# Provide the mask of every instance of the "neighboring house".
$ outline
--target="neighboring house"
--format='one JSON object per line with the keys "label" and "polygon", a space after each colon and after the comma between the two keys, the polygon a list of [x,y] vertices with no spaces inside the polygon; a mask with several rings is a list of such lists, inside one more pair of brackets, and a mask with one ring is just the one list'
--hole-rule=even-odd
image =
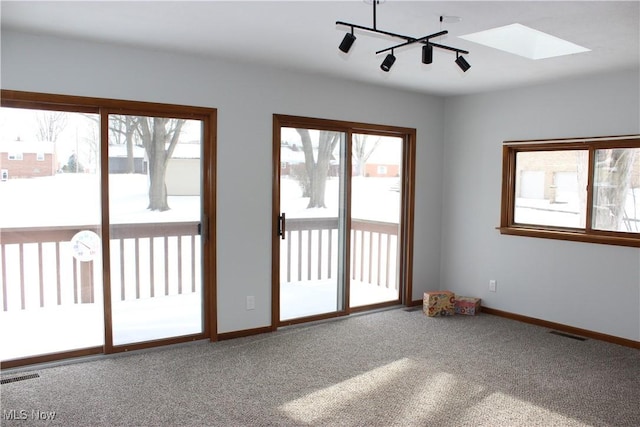
{"label": "neighboring house", "polygon": [[526,155],[518,155],[518,176],[516,192],[516,197],[531,199],[544,199],[553,202],[564,202],[578,195],[578,178],[577,165],[579,161],[579,155],[574,151],[550,151],[543,154],[537,153]]}
{"label": "neighboring house", "polygon": [[[541,153],[521,154],[518,158],[518,176],[516,184],[516,197],[522,198],[548,200],[554,203],[564,203],[577,197],[580,186],[579,182],[578,170],[582,169],[586,175],[588,169],[586,152],[579,154],[575,151],[550,151]],[[630,176],[630,188],[640,188],[640,159],[634,159]]]}
{"label": "neighboring house", "polygon": [[400,170],[400,166],[397,164],[389,164],[371,163],[367,163],[365,166],[364,176],[369,177],[399,177]]}
{"label": "neighboring house", "polygon": [[[165,181],[167,188],[167,194],[170,196],[199,196],[201,179],[200,172],[200,161],[201,145],[199,141],[193,141],[191,142],[179,143],[175,148],[167,167]],[[127,166],[127,151],[125,145],[111,145],[109,148],[109,174],[120,174],[129,173]],[[143,174],[148,175],[149,171],[148,159],[144,148],[140,146],[134,146],[133,152],[134,162],[134,169],[133,173]]]}
{"label": "neighboring house", "polygon": [[282,176],[290,175],[292,171],[292,167],[296,165],[305,163],[305,158],[304,153],[301,148],[294,144],[290,144],[284,141],[281,145],[280,157],[281,171]]}
{"label": "neighboring house", "polygon": [[191,141],[177,144],[172,154],[172,156],[167,166],[165,180],[168,196],[199,196],[202,182],[200,161],[201,157],[201,146],[200,141]]}
{"label": "neighboring house", "polygon": [[[126,145],[109,145],[109,174],[116,174],[129,173],[127,165],[127,150]],[[133,149],[134,165],[134,169],[133,173],[147,174],[148,170],[148,162],[146,158],[146,154],[144,148],[140,146],[134,146]]]}
{"label": "neighboring house", "polygon": [[[291,175],[293,171],[298,165],[302,165],[301,167],[305,165],[305,155],[302,148],[294,143],[282,142],[280,153],[281,175],[286,176]],[[339,163],[332,154],[330,161],[328,176],[334,176],[334,177],[339,175]],[[317,159],[317,147],[313,147],[314,153],[314,159]]]}
{"label": "neighboring house", "polygon": [[395,138],[383,138],[371,153],[368,158],[364,166],[362,175],[366,177],[400,177],[400,168],[402,153],[402,148],[401,141]]}
{"label": "neighboring house", "polygon": [[13,141],[0,141],[0,180],[4,181],[15,178],[29,178],[36,177],[51,176],[55,174],[57,169],[57,161],[53,142],[45,141],[26,141],[17,140]]}

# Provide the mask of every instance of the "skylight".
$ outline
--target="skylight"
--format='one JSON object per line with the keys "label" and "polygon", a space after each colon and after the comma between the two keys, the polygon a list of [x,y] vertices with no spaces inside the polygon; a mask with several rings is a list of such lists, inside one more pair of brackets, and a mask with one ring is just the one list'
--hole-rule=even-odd
{"label": "skylight", "polygon": [[465,35],[459,36],[460,38],[490,47],[535,60],[579,53],[591,51],[589,49],[548,34],[517,23],[505,26]]}

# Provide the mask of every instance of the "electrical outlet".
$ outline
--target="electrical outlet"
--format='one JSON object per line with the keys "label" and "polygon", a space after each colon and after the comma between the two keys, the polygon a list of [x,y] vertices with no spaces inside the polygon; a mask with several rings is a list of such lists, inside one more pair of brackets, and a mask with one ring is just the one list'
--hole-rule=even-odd
{"label": "electrical outlet", "polygon": [[496,280],[490,280],[489,283],[489,291],[492,292],[496,292],[497,283]]}
{"label": "electrical outlet", "polygon": [[254,310],[255,308],[255,297],[253,296],[247,296],[246,299],[246,309],[249,310]]}

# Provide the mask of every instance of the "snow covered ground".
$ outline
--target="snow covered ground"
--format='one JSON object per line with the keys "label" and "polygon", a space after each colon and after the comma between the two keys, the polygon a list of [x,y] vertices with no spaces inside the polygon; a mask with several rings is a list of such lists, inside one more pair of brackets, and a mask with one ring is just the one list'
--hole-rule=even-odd
{"label": "snow covered ground", "polygon": [[[90,304],[79,304],[0,312],[0,322],[3,326],[2,331],[2,340],[4,344],[0,347],[0,360],[7,360],[45,354],[100,346],[104,345],[104,326],[103,305],[101,300]],[[202,310],[199,293],[194,294],[167,296],[129,301],[114,302],[113,308],[113,335],[114,345],[118,345],[192,334],[202,332]]]}
{"label": "snow covered ground", "polygon": [[[362,177],[358,176],[352,179],[352,218],[388,222],[398,222],[400,209],[400,192],[392,190],[400,178],[384,178]],[[286,213],[287,218],[304,218],[315,217],[320,218],[337,217],[339,210],[339,179],[331,176],[326,183],[325,201],[327,208],[307,208],[308,198],[302,198],[302,191],[297,181],[289,177],[281,177],[281,196],[280,211]]]}
{"label": "snow covered ground", "polygon": [[[49,305],[56,299],[54,280],[48,272],[55,272],[55,268],[45,268],[45,307],[39,307],[38,266],[28,266],[28,262],[38,262],[34,248],[25,249],[27,310],[20,310],[20,293],[14,285],[20,281],[20,272],[13,267],[19,265],[16,247],[6,252],[9,257],[6,275],[9,285],[10,311],[0,313],[2,342],[13,344],[1,346],[0,357],[4,360],[103,345],[104,325],[100,267],[95,265],[95,302],[90,304],[70,304],[73,298],[68,287],[72,279],[63,277],[63,286],[67,285],[63,306]],[[96,174],[60,174],[50,177],[9,180],[0,184],[0,242],[3,229],[18,227],[93,226],[100,223],[100,183]],[[116,298],[112,301],[114,345],[199,333],[202,329],[202,308],[199,292],[190,294],[165,296],[121,301]],[[110,175],[110,218],[113,223],[143,223],[197,221],[200,213],[199,198],[190,196],[169,197],[170,210],[165,212],[150,212],[146,209],[148,184],[146,175]],[[353,184],[353,214],[359,218],[382,221],[397,221],[400,193],[392,190],[397,178],[369,178],[355,177]],[[326,281],[316,282],[308,281],[282,284],[281,318],[285,319],[322,313],[336,310],[337,296],[336,285]],[[292,197],[288,200],[287,213],[293,217],[326,216],[337,215],[338,179],[330,179],[327,184],[327,209],[306,209],[306,200],[301,198],[299,186],[293,179],[283,179],[282,185]],[[398,299],[398,291],[355,281],[351,285],[351,306],[358,306]],[[61,257],[70,257],[69,248],[63,243]],[[50,258],[51,252],[46,247],[43,253]],[[72,275],[71,269],[62,274]],[[118,296],[119,289],[112,294]]]}
{"label": "snow covered ground", "polygon": [[[0,183],[0,228],[75,225],[95,225],[101,222],[101,202],[99,177],[95,174],[61,174],[53,176],[27,179],[12,179]],[[169,196],[168,202],[171,209],[164,212],[152,212],[147,209],[148,201],[148,176],[140,174],[111,174],[109,178],[110,219],[112,223],[141,223],[198,221],[200,217],[200,202],[198,196]]]}
{"label": "snow covered ground", "polygon": [[[103,346],[104,342],[103,304],[101,299],[95,303],[48,307],[29,310],[0,311],[3,344],[0,348],[0,360],[8,360],[77,349]],[[113,331],[114,345],[118,345],[199,333],[202,329],[202,311],[199,292],[194,294],[167,296],[120,302],[113,304]],[[325,281],[292,283],[284,285],[281,302],[285,302],[281,315],[282,320],[336,311],[337,293],[335,284]],[[384,301],[398,300],[398,290],[382,288],[373,285],[356,282],[351,287],[351,306],[359,306]]]}
{"label": "snow covered ground", "polygon": [[[94,225],[100,223],[100,182],[97,174],[58,174],[54,176],[26,179],[12,179],[0,183],[0,224],[0,228],[70,225]],[[195,196],[169,196],[168,201],[171,210],[163,212],[152,212],[147,209],[148,176],[140,174],[112,174],[109,178],[110,221],[114,223],[143,223],[182,221],[198,221],[200,213],[199,197]],[[400,192],[391,190],[399,178],[374,178],[354,177],[352,185],[352,214],[353,218],[390,222],[397,222],[399,217]],[[308,199],[302,198],[299,184],[293,179],[284,177],[281,181],[281,211],[291,218],[308,217],[336,217],[338,213],[339,179],[331,178],[327,181],[326,208],[307,209]]]}
{"label": "snow covered ground", "polygon": [[[580,212],[580,202],[576,193],[567,196],[565,203],[552,203],[547,199],[538,199],[516,198],[515,219],[517,223],[578,228],[585,227],[586,212]],[[635,188],[628,191],[624,206],[626,218],[622,225],[623,228],[616,231],[631,232],[640,232],[640,188]],[[607,209],[593,212],[603,215],[608,215],[609,211]]]}
{"label": "snow covered ground", "polygon": [[[280,319],[284,320],[338,311],[338,288],[335,281],[325,280],[320,281],[290,282],[281,284],[280,309]],[[398,290],[355,281],[350,282],[350,307],[356,307],[390,301],[399,300]]]}

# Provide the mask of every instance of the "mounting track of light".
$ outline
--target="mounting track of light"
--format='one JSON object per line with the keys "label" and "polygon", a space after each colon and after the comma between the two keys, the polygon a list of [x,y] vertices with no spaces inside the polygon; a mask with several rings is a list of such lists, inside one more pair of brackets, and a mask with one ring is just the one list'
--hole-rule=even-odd
{"label": "mounting track of light", "polygon": [[[445,30],[418,38],[381,30],[377,28],[377,22],[376,6],[379,0],[373,0],[373,27],[367,27],[337,20],[336,25],[338,25],[350,27],[351,31],[345,35],[339,46],[339,50],[347,54],[356,40],[354,33],[354,29],[380,34],[405,40],[404,42],[376,52],[378,54],[390,51],[385,58],[380,68],[387,73],[394,63],[396,59],[394,55],[394,49],[418,43],[423,44],[422,53],[422,63],[430,65],[433,61],[433,47],[445,50],[456,52],[456,63],[464,73],[470,68],[470,64],[460,55],[469,53],[468,51],[435,43],[430,40],[449,33]],[[444,18],[442,15],[439,20],[443,22]]]}

